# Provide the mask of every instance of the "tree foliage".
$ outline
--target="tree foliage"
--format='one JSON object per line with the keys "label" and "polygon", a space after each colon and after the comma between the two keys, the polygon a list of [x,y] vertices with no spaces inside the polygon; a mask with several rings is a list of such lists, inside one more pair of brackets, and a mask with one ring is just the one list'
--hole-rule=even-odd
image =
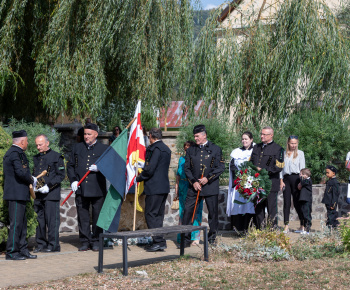
{"label": "tree foliage", "polygon": [[228,26],[223,26],[216,21],[220,11],[213,13],[206,26],[200,34],[195,54],[195,65],[193,81],[193,90],[188,100],[189,107],[194,100],[204,99],[208,105],[215,99],[222,104],[221,109],[227,112],[232,111],[236,120],[240,123],[252,120],[256,126],[265,118],[276,120],[287,117],[299,102],[321,107],[325,110],[334,112],[341,108],[347,111],[349,100],[350,71],[349,64],[349,47],[335,15],[323,0],[277,0],[273,5],[278,8],[274,17],[262,17],[266,10],[272,8],[262,0],[262,5],[251,12],[247,9]]}
{"label": "tree foliage", "polygon": [[[17,92],[17,97],[31,91],[31,101],[45,107],[47,112],[56,116],[62,112],[70,116],[81,115],[89,115],[94,118],[98,116],[104,104],[112,100],[118,105],[120,100],[132,103],[141,98],[145,106],[163,106],[182,90],[174,90],[185,84],[184,77],[191,59],[192,45],[192,8],[190,0],[175,1],[161,0],[132,0],[84,1],[70,0],[65,1],[43,0],[33,1],[11,0],[3,0],[0,7],[0,86],[1,100],[4,104],[8,98],[13,99]],[[27,90],[18,91],[21,86]]]}

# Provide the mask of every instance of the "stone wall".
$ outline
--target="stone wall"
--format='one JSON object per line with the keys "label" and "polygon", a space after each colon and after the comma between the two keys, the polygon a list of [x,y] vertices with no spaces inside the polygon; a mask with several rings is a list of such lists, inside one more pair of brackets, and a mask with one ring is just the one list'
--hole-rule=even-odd
{"label": "stone wall", "polygon": [[[77,232],[78,230],[76,208],[75,210],[74,194],[61,209],[61,221],[60,232]],[[325,185],[317,185],[313,185],[313,196],[312,219],[317,220],[326,220],[326,211],[325,206],[321,202],[325,188]],[[228,186],[220,186],[219,203],[219,230],[231,230],[230,219],[226,215],[226,201]],[[174,188],[172,187],[166,203],[164,225],[165,226],[177,225],[179,220],[178,210],[172,210],[171,205],[175,192]],[[124,204],[122,209],[121,226],[122,230],[128,230],[132,229],[133,196],[129,196]],[[345,216],[350,210],[350,205],[346,203],[347,184],[341,184],[341,191],[338,208],[339,216]],[[278,217],[279,221],[283,221],[283,196],[281,192],[278,195]],[[141,229],[145,228],[145,221],[142,213],[137,213],[137,224],[136,229]],[[202,224],[207,226],[208,218],[207,209],[205,203],[204,204]],[[298,220],[298,218],[294,208],[292,206],[290,217],[290,221]],[[66,197],[70,190],[62,190],[62,200]],[[144,205],[144,200],[141,200],[141,204]]]}

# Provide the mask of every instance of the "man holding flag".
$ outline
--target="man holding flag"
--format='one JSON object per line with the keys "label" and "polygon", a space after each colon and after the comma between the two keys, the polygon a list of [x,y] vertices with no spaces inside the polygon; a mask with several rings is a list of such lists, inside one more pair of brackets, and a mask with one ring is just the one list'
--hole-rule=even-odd
{"label": "man holding flag", "polygon": [[[97,142],[98,130],[98,125],[91,123],[85,125],[84,130],[84,142],[76,144],[72,150],[71,157],[67,165],[67,174],[70,181],[72,190],[77,194],[75,199],[78,215],[79,237],[82,245],[79,249],[79,251],[88,251],[91,247],[93,251],[98,251],[99,235],[102,231],[102,229],[96,225],[98,218],[106,196],[106,180],[104,176],[97,168],[95,163],[108,147],[107,145]],[[82,182],[78,188],[78,183],[87,171],[92,171]],[[92,234],[90,227],[90,205],[92,205]]]}
{"label": "man holding flag", "polygon": [[[171,151],[162,141],[162,131],[158,128],[152,128],[149,133],[150,137],[150,145],[147,149],[144,169],[140,175],[136,179],[137,182],[144,181],[144,193],[146,194],[145,207],[145,216],[147,225],[149,229],[162,227],[163,223],[166,199],[170,190],[169,179],[168,174],[171,156]],[[153,245],[145,249],[150,252],[161,251],[167,248],[165,239],[160,236],[155,236],[153,239]]]}

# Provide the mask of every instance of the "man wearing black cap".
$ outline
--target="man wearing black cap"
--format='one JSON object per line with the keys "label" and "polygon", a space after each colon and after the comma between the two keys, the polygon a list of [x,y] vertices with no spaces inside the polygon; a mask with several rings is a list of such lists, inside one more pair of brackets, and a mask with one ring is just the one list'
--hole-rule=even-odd
{"label": "man wearing black cap", "polygon": [[262,129],[261,134],[261,143],[254,145],[250,161],[256,166],[257,166],[258,170],[265,169],[268,171],[269,177],[272,183],[272,187],[267,199],[257,205],[255,209],[255,223],[256,227],[260,229],[264,222],[265,216],[265,209],[267,206],[268,216],[268,222],[273,226],[277,226],[277,196],[280,186],[279,174],[282,170],[284,166],[284,149],[279,145],[273,141],[274,131],[271,127],[267,126]]}
{"label": "man wearing black cap", "polygon": [[[225,168],[224,161],[222,157],[222,151],[220,147],[207,140],[207,133],[204,125],[196,125],[193,130],[194,138],[196,142],[196,146],[192,146],[187,149],[184,168],[186,175],[190,184],[186,198],[183,219],[183,224],[187,225],[191,223],[195,208],[198,209],[199,199],[197,204],[196,203],[197,195],[199,191],[199,198],[204,198],[208,209],[208,221],[210,229],[208,236],[209,243],[214,244],[218,227],[218,205],[219,183],[219,177],[223,172]],[[191,238],[189,233],[186,237],[185,245],[188,246],[191,244]]]}
{"label": "man wearing black cap", "polygon": [[[170,189],[168,172],[171,158],[171,151],[168,146],[162,142],[162,131],[158,128],[152,128],[149,133],[150,135],[150,146],[146,149],[145,165],[143,171],[137,178],[137,182],[144,181],[144,192],[146,196],[145,203],[145,217],[148,228],[158,228],[163,226],[164,213],[166,200]],[[153,236],[153,245],[145,249],[150,252],[161,251],[167,248],[165,239],[161,236]]]}
{"label": "man wearing black cap", "polygon": [[[72,151],[70,159],[67,165],[67,171],[68,177],[71,183],[71,188],[76,194],[75,200],[77,209],[78,217],[79,235],[82,246],[78,251],[86,251],[91,248],[94,251],[98,251],[99,234],[102,233],[102,229],[96,226],[97,221],[107,192],[106,187],[106,179],[98,170],[96,165],[94,164],[108,147],[107,145],[97,142],[98,128],[96,124],[90,123],[85,125],[84,130],[84,142],[76,144]],[[78,188],[78,183],[88,170],[92,171],[85,179]],[[89,209],[91,204],[92,206],[92,232],[90,228],[90,214]]]}
{"label": "man wearing black cap", "polygon": [[60,208],[59,204],[60,200],[61,183],[65,177],[65,170],[63,156],[49,148],[50,143],[46,135],[41,134],[36,137],[35,141],[37,149],[40,153],[33,157],[34,164],[33,175],[37,176],[45,170],[48,171],[46,175],[38,179],[36,197],[34,201],[34,208],[37,215],[38,225],[36,229],[36,239],[37,247],[34,252],[60,252],[59,236],[60,216]]}
{"label": "man wearing black cap", "polygon": [[326,187],[322,201],[325,204],[327,212],[327,221],[326,225],[330,228],[333,227],[337,227],[339,223],[337,219],[338,218],[338,214],[336,209],[340,192],[339,187],[339,183],[336,177],[337,170],[334,166],[330,165],[329,164],[326,168],[326,175],[329,179],[326,184]]}
{"label": "man wearing black cap", "polygon": [[8,234],[6,260],[17,260],[34,259],[38,257],[35,255],[31,255],[28,249],[28,244],[26,238],[27,230],[26,207],[27,202],[30,201],[29,185],[33,184],[34,188],[36,185],[37,179],[30,174],[29,164],[25,153],[24,152],[27,148],[28,144],[27,131],[22,130],[12,132],[13,143],[10,149],[6,153],[3,159],[4,179],[4,194],[3,199],[7,201],[9,216],[10,226]]}

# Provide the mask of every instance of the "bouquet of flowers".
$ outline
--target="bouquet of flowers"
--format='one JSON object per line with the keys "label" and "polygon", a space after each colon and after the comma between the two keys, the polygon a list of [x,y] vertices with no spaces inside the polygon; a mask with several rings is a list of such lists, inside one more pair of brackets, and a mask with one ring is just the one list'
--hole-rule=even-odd
{"label": "bouquet of flowers", "polygon": [[[253,202],[255,206],[266,198],[270,192],[272,184],[269,178],[267,170],[262,169],[258,172],[257,167],[250,162],[245,162],[240,165],[239,171],[237,171],[237,177],[234,181],[235,189],[239,192],[241,196],[249,202]],[[233,201],[238,204],[244,204],[246,203],[237,200]]]}

